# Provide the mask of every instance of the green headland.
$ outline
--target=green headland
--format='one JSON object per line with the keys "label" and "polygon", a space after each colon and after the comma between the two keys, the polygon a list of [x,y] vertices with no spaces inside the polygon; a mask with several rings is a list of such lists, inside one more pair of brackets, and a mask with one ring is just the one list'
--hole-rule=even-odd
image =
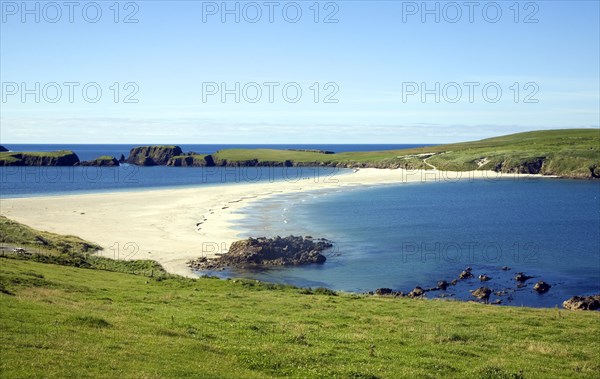
{"label": "green headland", "polygon": [[330,166],[354,168],[368,167],[383,168],[427,169],[435,168],[440,170],[453,171],[486,170],[509,173],[524,173],[550,175],[573,178],[600,178],[600,129],[569,129],[528,132],[470,142],[443,145],[411,149],[364,152],[349,152],[334,154],[327,154],[315,152],[266,149],[223,149],[211,155],[208,161],[205,156],[193,156],[193,160],[200,166],[212,161],[217,166],[261,166],[276,165],[299,166]]}

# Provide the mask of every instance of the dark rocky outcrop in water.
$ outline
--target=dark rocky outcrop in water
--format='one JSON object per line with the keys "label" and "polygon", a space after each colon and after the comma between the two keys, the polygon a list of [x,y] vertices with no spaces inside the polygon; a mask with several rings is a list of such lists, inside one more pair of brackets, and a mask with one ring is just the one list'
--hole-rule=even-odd
{"label": "dark rocky outcrop in water", "polygon": [[459,279],[464,280],[464,279],[468,279],[473,277],[472,271],[470,267],[469,267],[463,271],[459,274]]}
{"label": "dark rocky outcrop in water", "polygon": [[86,166],[107,167],[116,167],[121,166],[119,162],[116,158],[112,157],[104,156],[106,157],[100,157],[90,161],[84,161],[77,164],[77,165],[82,166]]}
{"label": "dark rocky outcrop in water", "polygon": [[326,257],[320,253],[333,246],[331,242],[323,239],[315,240],[298,236],[290,236],[282,238],[278,236],[274,238],[250,238],[243,240],[234,242],[227,253],[213,258],[202,257],[188,263],[192,268],[200,270],[211,270],[229,267],[270,266],[295,265],[313,264],[314,263],[320,264],[326,262]]}
{"label": "dark rocky outcrop in water", "polygon": [[128,163],[136,165],[145,166],[166,165],[171,158],[182,155],[183,152],[179,146],[143,146],[131,149],[130,154],[126,161]]}
{"label": "dark rocky outcrop in water", "polygon": [[8,149],[3,146],[0,145],[0,152],[5,152],[9,151]]}
{"label": "dark rocky outcrop in water", "polygon": [[80,162],[78,156],[71,151],[58,151],[56,152],[26,152],[4,153],[0,158],[0,166],[74,166]]}
{"label": "dark rocky outcrop in water", "polygon": [[122,153],[118,161],[121,164],[126,162],[125,156]]}
{"label": "dark rocky outcrop in water", "polygon": [[443,291],[445,291],[448,287],[449,285],[447,281],[446,280],[442,280],[438,282],[437,287],[439,289]]}
{"label": "dark rocky outcrop in water", "polygon": [[534,284],[533,290],[534,290],[539,293],[544,293],[548,292],[551,287],[550,285],[543,281],[540,281]]}
{"label": "dark rocky outcrop in water", "polygon": [[514,279],[518,282],[523,283],[532,278],[534,278],[533,277],[523,274],[525,273],[519,272],[518,272],[515,277]]}
{"label": "dark rocky outcrop in water", "polygon": [[575,296],[563,302],[563,308],[571,310],[596,310],[600,309],[600,293],[599,295],[587,296]]}
{"label": "dark rocky outcrop in water", "polygon": [[[491,288],[484,286],[479,287],[471,280],[460,281],[462,279],[454,279],[450,284],[445,280],[439,280],[436,287],[429,288],[425,287],[417,286],[411,291],[406,294],[395,289],[385,287],[379,288],[374,292],[368,292],[369,296],[374,294],[391,297],[407,297],[415,299],[425,298],[429,294],[433,297],[442,299],[457,296],[456,299],[465,300],[474,297],[486,304],[509,304],[514,301],[513,294],[521,288],[526,286],[525,281],[534,277],[528,276],[521,272],[517,272],[513,279],[517,282],[515,288],[505,287],[502,289],[492,289],[494,284],[490,285]],[[591,296],[575,296],[563,302],[563,307],[567,309],[578,310],[600,310],[600,294]],[[531,290],[541,295],[549,291],[552,286],[544,281],[537,281]],[[489,278],[486,274],[474,275],[472,267],[468,267],[460,274],[463,279],[478,277],[480,281],[487,282],[487,280],[482,280],[482,276]],[[468,291],[470,297],[464,292],[464,285],[472,287]],[[511,269],[506,266],[497,269],[500,271],[507,271]],[[492,294],[498,297],[506,297],[503,299],[490,299]],[[510,278],[499,278],[494,275],[494,279],[504,281]],[[449,289],[451,285],[459,287]],[[495,285],[503,285],[504,284],[495,283]],[[463,294],[468,296],[463,299]],[[436,295],[435,291],[441,291]]]}

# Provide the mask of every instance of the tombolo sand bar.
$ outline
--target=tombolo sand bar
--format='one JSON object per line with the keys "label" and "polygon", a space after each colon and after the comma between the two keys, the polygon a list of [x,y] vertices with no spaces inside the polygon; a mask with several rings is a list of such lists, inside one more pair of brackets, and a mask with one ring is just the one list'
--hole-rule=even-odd
{"label": "tombolo sand bar", "polygon": [[61,234],[71,234],[99,244],[104,248],[102,255],[113,258],[126,259],[152,259],[163,265],[168,272],[191,277],[195,276],[185,262],[203,255],[211,256],[217,253],[226,253],[229,245],[237,239],[238,232],[232,226],[236,219],[243,217],[242,208],[250,202],[285,193],[344,187],[417,182],[431,183],[462,179],[476,179],[523,178],[532,175],[500,174],[489,171],[455,172],[442,172],[435,170],[412,170],[362,169],[351,173],[328,178],[312,178],[291,182],[286,181],[258,183],[230,184],[192,188],[87,194],[47,197],[0,199],[0,214],[35,228]]}

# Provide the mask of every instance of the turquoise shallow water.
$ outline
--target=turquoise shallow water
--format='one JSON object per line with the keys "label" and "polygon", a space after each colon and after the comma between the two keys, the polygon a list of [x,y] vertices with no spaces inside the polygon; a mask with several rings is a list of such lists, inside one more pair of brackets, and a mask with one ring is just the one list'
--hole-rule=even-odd
{"label": "turquoise shallow water", "polygon": [[[600,183],[589,181],[555,180],[506,180],[411,184],[280,196],[245,209],[246,216],[237,226],[251,236],[300,234],[328,238],[336,243],[334,250],[327,253],[328,261],[322,265],[262,270],[225,271],[217,274],[225,277],[236,276],[306,286],[323,286],[340,290],[366,292],[381,287],[388,287],[406,292],[419,285],[425,288],[434,287],[439,279],[452,280],[467,266],[471,266],[476,276],[484,273],[493,278],[484,284],[496,291],[506,290],[507,295],[491,297],[501,299],[506,304],[540,307],[554,307],[570,296],[600,293]],[[476,278],[450,288],[444,295],[460,299],[469,299],[468,290],[482,285]],[[512,278],[518,270],[535,277],[519,289]],[[548,293],[540,295],[531,290],[537,280],[544,280],[553,286]],[[431,292],[429,296],[438,296],[444,292]],[[510,271],[501,270],[502,265],[511,267]]]}

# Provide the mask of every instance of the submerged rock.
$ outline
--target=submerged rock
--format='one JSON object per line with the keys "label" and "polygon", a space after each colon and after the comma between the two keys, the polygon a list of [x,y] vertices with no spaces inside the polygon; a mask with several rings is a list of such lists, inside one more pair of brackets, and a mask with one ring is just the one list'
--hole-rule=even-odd
{"label": "submerged rock", "polygon": [[473,277],[473,273],[472,275],[471,270],[463,270],[459,275],[459,279],[464,280],[464,279],[468,279]]}
{"label": "submerged rock", "polygon": [[479,275],[478,279],[482,282],[491,280],[491,277],[490,277],[485,274],[481,274],[483,275]]}
{"label": "submerged rock", "polygon": [[447,281],[446,280],[442,280],[438,282],[437,287],[437,288],[441,290],[445,290],[447,289],[449,285]]}
{"label": "submerged rock", "polygon": [[550,285],[543,281],[539,281],[534,285],[533,290],[537,291],[539,293],[546,293],[551,287]]}
{"label": "submerged rock", "polygon": [[521,272],[518,272],[515,277],[514,279],[518,282],[523,283],[532,278],[533,278],[532,276],[528,276]]}
{"label": "submerged rock", "polygon": [[563,302],[563,308],[573,310],[596,310],[600,309],[600,293],[599,295],[587,296],[575,296]]}

